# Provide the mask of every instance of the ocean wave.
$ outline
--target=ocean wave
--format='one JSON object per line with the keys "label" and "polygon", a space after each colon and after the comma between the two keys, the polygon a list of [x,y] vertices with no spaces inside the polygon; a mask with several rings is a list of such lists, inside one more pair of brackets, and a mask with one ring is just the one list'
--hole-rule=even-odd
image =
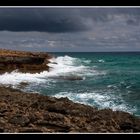
{"label": "ocean wave", "polygon": [[52,76],[57,75],[69,74],[70,72],[70,74],[75,72],[76,73],[80,72],[86,69],[87,69],[87,67],[79,63],[79,59],[77,58],[70,57],[66,55],[67,56],[54,58],[49,61],[52,62],[48,65],[51,67],[51,71],[47,74],[50,74],[47,76],[51,76],[52,74]]}
{"label": "ocean wave", "polygon": [[[52,62],[48,64],[50,67],[50,71],[44,71],[40,73],[30,74],[32,73],[22,73],[17,71],[17,70],[10,73],[7,73],[0,75],[0,84],[5,85],[11,85],[15,86],[21,84],[19,83],[23,82],[38,84],[47,82],[50,80],[52,80],[51,77],[64,77],[68,76],[68,79],[70,76],[75,77],[80,77],[84,80],[86,76],[90,76],[95,75],[104,74],[103,72],[99,72],[88,66],[83,65],[81,59],[72,57],[65,55],[66,56],[55,57],[57,58],[53,58],[49,61]],[[85,62],[89,63],[90,62],[89,60],[85,60]],[[52,79],[55,80],[55,78]],[[66,77],[65,79],[67,79]]]}
{"label": "ocean wave", "polygon": [[89,60],[84,60],[83,62],[86,64],[89,64],[93,61]]}
{"label": "ocean wave", "polygon": [[5,85],[16,85],[21,83],[21,82],[36,83],[42,83],[46,81],[43,79],[43,75],[41,74],[36,73],[36,74],[25,73],[21,73],[16,71],[14,71],[10,73],[5,73],[1,75],[0,76],[0,84]]}
{"label": "ocean wave", "polygon": [[107,95],[109,94],[103,94],[96,92],[89,92],[79,93],[65,92],[61,92],[57,94],[54,96],[58,98],[63,97],[67,97],[75,102],[82,103],[87,105],[94,106],[98,107],[100,109],[109,108],[115,111],[117,110],[122,111],[128,112],[132,114],[135,112],[136,112],[136,108],[129,105],[122,99],[118,97],[112,95],[112,96]]}
{"label": "ocean wave", "polygon": [[[102,109],[103,108],[110,108],[114,110],[118,110],[125,111],[132,113],[136,112],[136,111],[135,107],[133,107],[127,104],[118,94],[114,94],[115,92],[113,91],[116,91],[120,89],[120,87],[124,88],[125,87],[128,91],[130,90],[132,85],[130,83],[126,84],[125,81],[121,81],[117,85],[110,83],[109,82],[105,90],[106,91],[99,91],[97,86],[96,92],[94,88],[94,84],[92,80],[98,76],[102,78],[101,74],[102,75],[106,75],[111,74],[107,72],[109,71],[102,70],[98,70],[98,67],[96,67],[92,65],[87,65],[92,62],[91,61],[87,59],[80,58],[76,58],[65,55],[66,56],[61,56],[54,58],[51,59],[49,64],[50,68],[50,70],[48,71],[44,71],[40,73],[33,73],[35,74],[27,73],[23,73],[16,71],[10,72],[12,73],[7,73],[0,75],[0,84],[3,85],[8,85],[12,86],[16,88],[23,82],[28,83],[26,88],[25,91],[31,92],[29,91],[39,92],[43,94],[45,94],[42,92],[44,88],[47,91],[44,91],[47,96],[47,94],[52,95],[58,97],[67,97],[76,102],[87,104],[93,106],[93,105],[98,107]],[[69,80],[82,80],[82,82],[80,81],[74,83]],[[76,93],[77,90],[81,90],[82,88],[83,92],[79,93]],[[88,84],[89,83],[88,78],[91,80],[92,83]],[[86,91],[85,92],[85,88],[88,90],[90,89],[90,91]],[[64,81],[62,80],[68,80],[71,82]],[[114,93],[108,93],[108,91],[112,92]],[[102,81],[105,79],[101,79]],[[67,85],[66,87],[63,85]],[[65,92],[61,92],[64,91],[65,89]],[[92,86],[93,83],[93,88]],[[72,86],[74,85],[75,87]]]}
{"label": "ocean wave", "polygon": [[106,62],[102,59],[98,60],[98,62],[102,63]]}

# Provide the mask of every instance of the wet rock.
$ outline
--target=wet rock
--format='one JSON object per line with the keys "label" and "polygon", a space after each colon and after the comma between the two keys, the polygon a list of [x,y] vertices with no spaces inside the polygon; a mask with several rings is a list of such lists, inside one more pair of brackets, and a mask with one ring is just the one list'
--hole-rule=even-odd
{"label": "wet rock", "polygon": [[61,76],[58,78],[65,80],[75,81],[76,80],[83,80],[83,77],[77,76]]}
{"label": "wet rock", "polygon": [[67,80],[74,81],[79,80],[83,80],[84,78],[80,76],[58,76],[54,77],[49,77],[53,79]]}
{"label": "wet rock", "polygon": [[55,62],[51,62],[51,64],[58,64]]}
{"label": "wet rock", "polygon": [[29,83],[25,82],[21,82],[18,86],[18,88],[22,89],[29,85]]}

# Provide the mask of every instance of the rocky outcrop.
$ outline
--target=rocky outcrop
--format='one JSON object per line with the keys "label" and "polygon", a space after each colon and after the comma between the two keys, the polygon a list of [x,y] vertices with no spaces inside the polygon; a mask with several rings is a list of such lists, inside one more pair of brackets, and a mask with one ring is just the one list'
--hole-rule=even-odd
{"label": "rocky outcrop", "polygon": [[13,132],[24,133],[40,133],[44,132],[51,133],[61,132],[66,133],[83,133],[87,132],[92,133],[108,133],[106,132],[113,133],[123,133],[121,132],[127,133],[140,132],[140,119],[128,113],[119,111],[113,111],[109,109],[98,110],[97,108],[77,103],[72,102],[67,98],[62,98],[58,99],[54,97],[43,96],[36,93],[32,94],[33,93],[24,93],[18,90],[10,88],[0,87],[0,132],[13,133]]}
{"label": "rocky outcrop", "polygon": [[58,79],[63,80],[75,81],[78,80],[84,80],[84,77],[74,75],[72,76],[59,76],[49,77],[49,78],[53,79],[57,79],[60,80]]}
{"label": "rocky outcrop", "polygon": [[37,52],[30,52],[20,51],[16,51],[0,49],[0,73],[9,72],[14,71],[12,70],[17,70],[21,72],[26,72],[33,73],[40,72],[46,70],[48,71],[49,70],[49,66],[47,65],[49,62],[49,60],[52,56],[47,53]]}

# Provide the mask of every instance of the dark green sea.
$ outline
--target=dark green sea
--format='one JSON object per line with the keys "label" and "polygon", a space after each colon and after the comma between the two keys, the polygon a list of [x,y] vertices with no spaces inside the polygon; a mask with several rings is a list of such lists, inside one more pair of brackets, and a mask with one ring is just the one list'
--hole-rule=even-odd
{"label": "dark green sea", "polygon": [[[79,53],[74,53],[51,53],[55,55],[55,58],[51,60],[50,67],[51,67],[50,72],[45,71],[39,74],[31,74],[27,73],[25,74],[15,71],[9,74],[7,73],[0,75],[0,84],[10,85],[9,84],[16,88],[20,88],[19,87],[20,82],[28,82],[29,84],[28,86],[22,89],[23,90],[33,92],[38,92],[41,94],[58,97],[58,98],[63,97],[67,97],[75,102],[83,103],[88,105],[95,106],[101,109],[104,108],[110,108],[114,110],[120,110],[129,112],[138,116],[140,115],[140,52],[126,52],[118,53],[120,52],[112,53],[85,53],[87,52]],[[75,78],[77,77],[83,80],[71,80],[71,78]]]}

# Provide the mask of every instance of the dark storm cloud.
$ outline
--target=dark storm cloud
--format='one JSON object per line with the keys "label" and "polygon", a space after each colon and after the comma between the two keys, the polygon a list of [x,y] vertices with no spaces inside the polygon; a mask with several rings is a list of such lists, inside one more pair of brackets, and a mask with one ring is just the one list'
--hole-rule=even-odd
{"label": "dark storm cloud", "polygon": [[123,15],[122,19],[123,17],[124,19],[126,24],[135,26],[139,25],[140,19],[140,8],[0,8],[0,30],[19,31],[31,31],[52,32],[71,32],[86,31],[92,29],[94,25],[100,23],[98,22],[107,23],[115,19],[117,14],[118,15]]}
{"label": "dark storm cloud", "polygon": [[76,12],[75,10],[71,10],[57,9],[49,9],[43,8],[35,9],[16,9],[12,8],[14,9],[0,9],[0,30],[20,31],[35,31],[60,32],[66,32],[81,31],[86,30],[89,28],[82,22],[82,18],[79,15],[75,14]]}

